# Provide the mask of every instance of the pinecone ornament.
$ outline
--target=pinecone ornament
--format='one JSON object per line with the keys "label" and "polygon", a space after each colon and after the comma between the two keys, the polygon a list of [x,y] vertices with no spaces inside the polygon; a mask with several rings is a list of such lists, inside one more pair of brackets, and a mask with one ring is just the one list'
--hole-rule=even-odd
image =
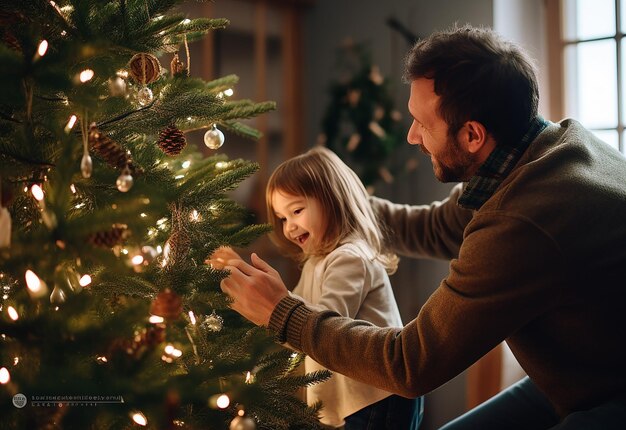
{"label": "pinecone ornament", "polygon": [[163,317],[165,319],[171,321],[179,318],[183,310],[181,297],[170,289],[166,288],[158,294],[152,303],[150,309],[150,314]]}
{"label": "pinecone ornament", "polygon": [[186,259],[189,253],[191,245],[191,239],[185,230],[176,230],[169,237],[164,246],[164,251],[163,255],[166,265],[172,267]]}
{"label": "pinecone ornament", "polygon": [[126,225],[122,224],[114,224],[110,230],[98,232],[93,234],[88,237],[88,242],[95,246],[99,247],[108,248],[112,248],[117,245],[121,245],[128,237],[130,235],[130,231]]}
{"label": "pinecone ornament", "polygon": [[178,155],[184,148],[187,144],[186,139],[183,132],[179,129],[173,124],[172,124],[160,132],[159,137],[158,145],[167,155],[172,156]]}
{"label": "pinecone ornament", "polygon": [[135,166],[128,151],[99,130],[94,123],[90,125],[88,133],[88,141],[92,150],[99,156],[110,166],[117,169],[123,169],[128,165],[131,175],[135,175],[142,170]]}

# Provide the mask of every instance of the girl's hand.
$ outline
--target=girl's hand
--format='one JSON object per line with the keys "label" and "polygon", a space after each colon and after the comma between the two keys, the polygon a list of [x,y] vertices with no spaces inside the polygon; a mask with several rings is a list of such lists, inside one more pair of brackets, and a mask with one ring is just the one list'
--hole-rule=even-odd
{"label": "girl's hand", "polygon": [[222,246],[214,251],[211,255],[206,261],[206,263],[210,264],[212,268],[220,270],[224,269],[225,265],[228,260],[243,260],[241,256],[230,247]]}

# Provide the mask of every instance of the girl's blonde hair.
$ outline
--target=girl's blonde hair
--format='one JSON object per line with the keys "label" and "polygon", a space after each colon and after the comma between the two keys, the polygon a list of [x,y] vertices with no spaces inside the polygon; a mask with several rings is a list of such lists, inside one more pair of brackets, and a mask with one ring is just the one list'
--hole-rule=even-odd
{"label": "girl's blonde hair", "polygon": [[323,212],[326,216],[326,230],[322,239],[320,248],[315,250],[314,255],[326,255],[339,246],[342,241],[349,237],[363,240],[375,251],[376,259],[382,263],[389,273],[393,273],[397,267],[398,259],[396,255],[388,250],[384,243],[384,238],[376,216],[370,204],[367,191],[358,177],[336,154],[324,147],[316,147],[303,154],[290,159],[278,166],[269,179],[266,190],[266,200],[268,220],[274,228],[270,236],[273,242],[284,252],[300,261],[306,260],[310,255],[305,255],[299,247],[284,236],[282,222],[276,217],[272,202],[273,192],[282,192],[291,195],[317,199]]}

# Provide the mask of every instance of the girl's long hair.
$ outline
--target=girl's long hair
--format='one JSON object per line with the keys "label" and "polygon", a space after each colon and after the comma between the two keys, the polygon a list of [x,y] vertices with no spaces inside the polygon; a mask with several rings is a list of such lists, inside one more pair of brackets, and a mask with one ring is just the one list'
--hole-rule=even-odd
{"label": "girl's long hair", "polygon": [[[288,255],[301,262],[313,255],[325,256],[338,247],[341,242],[348,238],[364,240],[376,254],[375,258],[383,264],[388,273],[393,273],[397,267],[398,257],[387,249],[377,218],[370,204],[367,191],[358,177],[336,154],[324,147],[316,147],[303,154],[290,159],[278,166],[269,179],[266,190],[266,200],[268,220],[274,228],[270,237],[275,244]],[[273,192],[281,192],[291,195],[317,199],[326,218],[325,223],[326,229],[319,248],[312,254],[304,254],[301,248],[284,236],[282,222],[276,217],[272,202]]]}

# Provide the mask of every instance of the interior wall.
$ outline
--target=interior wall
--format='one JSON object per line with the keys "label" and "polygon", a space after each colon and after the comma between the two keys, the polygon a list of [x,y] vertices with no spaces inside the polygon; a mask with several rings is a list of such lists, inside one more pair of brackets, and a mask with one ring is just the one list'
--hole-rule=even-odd
{"label": "interior wall", "polygon": [[[350,37],[356,42],[367,42],[371,44],[373,58],[383,74],[392,80],[398,109],[405,115],[404,122],[408,131],[409,123],[406,105],[409,93],[408,86],[401,81],[404,57],[409,47],[405,39],[385,23],[388,17],[394,17],[418,36],[425,36],[434,31],[449,28],[453,23],[493,26],[493,0],[441,0],[434,2],[423,0],[362,0],[358,2],[346,0],[316,0],[313,6],[306,9],[304,33],[305,108],[307,123],[307,146],[313,146],[320,130],[319,123],[328,103],[327,86],[336,76],[332,74],[336,49],[345,38]],[[408,322],[414,318],[425,301],[448,272],[448,262],[428,260],[411,260],[406,258],[401,260],[398,272],[391,277],[404,322]],[[452,185],[439,183],[434,177],[430,160],[417,149],[407,144],[403,152],[419,158],[419,165],[415,172],[387,186],[377,188],[376,194],[394,201],[411,204],[426,203],[444,198]],[[425,421],[421,430],[436,429],[465,411],[465,374],[461,375],[426,396]]]}

